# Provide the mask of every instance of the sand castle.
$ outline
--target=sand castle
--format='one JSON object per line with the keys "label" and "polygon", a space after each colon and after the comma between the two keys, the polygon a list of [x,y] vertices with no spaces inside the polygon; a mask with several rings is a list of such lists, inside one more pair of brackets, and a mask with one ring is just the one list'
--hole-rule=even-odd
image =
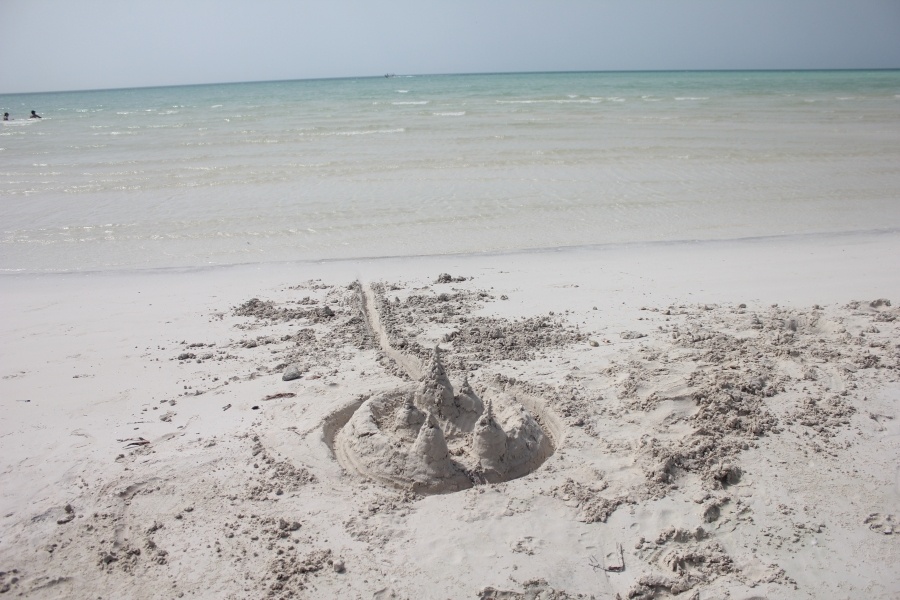
{"label": "sand castle", "polygon": [[427,494],[455,492],[482,483],[495,483],[519,477],[537,468],[553,451],[552,442],[532,415],[511,394],[489,389],[492,400],[481,400],[465,378],[453,385],[441,362],[439,348],[435,349],[420,381],[389,392],[372,396],[360,405],[334,439],[335,454],[346,469],[377,481]]}

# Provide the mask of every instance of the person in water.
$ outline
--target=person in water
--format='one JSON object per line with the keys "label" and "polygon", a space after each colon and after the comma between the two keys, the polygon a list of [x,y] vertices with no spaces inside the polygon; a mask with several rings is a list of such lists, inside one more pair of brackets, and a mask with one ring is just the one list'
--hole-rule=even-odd
{"label": "person in water", "polygon": [[9,119],[9,114],[7,111],[5,114],[4,112],[3,119],[4,121],[8,121]]}
{"label": "person in water", "polygon": [[36,113],[33,109],[29,118],[31,119],[38,118],[36,119],[40,119],[43,118],[36,114]]}

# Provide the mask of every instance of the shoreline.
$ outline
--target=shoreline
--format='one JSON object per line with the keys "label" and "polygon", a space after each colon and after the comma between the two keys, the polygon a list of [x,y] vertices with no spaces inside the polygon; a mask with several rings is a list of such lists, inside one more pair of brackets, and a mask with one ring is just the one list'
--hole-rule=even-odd
{"label": "shoreline", "polygon": [[[565,598],[692,593],[739,598],[892,597],[900,587],[897,573],[900,436],[897,309],[900,283],[890,257],[900,255],[900,238],[892,231],[718,241],[595,246],[527,252],[256,264],[183,270],[34,274],[0,277],[0,300],[8,317],[2,326],[0,396],[6,415],[0,430],[0,582],[12,597],[315,597],[530,597],[544,591]],[[404,379],[354,317],[353,282],[382,282],[385,338],[413,353],[439,343],[451,374],[466,372],[477,392],[495,379],[527,390],[564,425],[561,441],[543,465],[521,478],[428,497],[364,480],[336,462],[325,429],[334,415],[369,395],[396,388]],[[724,417],[707,416],[701,397],[711,398],[745,421],[724,429]],[[715,438],[710,462],[690,453],[704,427]],[[298,365],[299,379],[281,379],[287,364]],[[544,335],[529,338],[536,321]]]}
{"label": "shoreline", "polygon": [[297,267],[341,263],[350,263],[404,260],[408,261],[450,259],[484,258],[495,257],[499,258],[570,252],[597,252],[636,249],[699,247],[709,248],[717,245],[781,243],[849,240],[853,238],[879,239],[883,236],[900,236],[900,229],[891,227],[877,229],[759,235],[734,238],[686,239],[620,242],[527,248],[478,252],[426,254],[367,256],[266,261],[163,267],[122,267],[72,271],[60,271],[0,270],[0,282],[7,278],[38,276],[73,275],[133,274],[199,273],[221,269]]}

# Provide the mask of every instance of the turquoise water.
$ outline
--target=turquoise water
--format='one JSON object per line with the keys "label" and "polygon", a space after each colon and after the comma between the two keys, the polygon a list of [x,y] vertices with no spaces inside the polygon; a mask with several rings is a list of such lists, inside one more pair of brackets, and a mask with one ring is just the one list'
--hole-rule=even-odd
{"label": "turquoise water", "polygon": [[[420,254],[488,252],[576,245],[669,240],[724,239],[752,236],[900,228],[900,71],[567,73],[396,77],[256,83],[0,96],[0,108],[16,119],[0,128],[0,272],[73,271]],[[23,120],[33,108],[45,119]]]}

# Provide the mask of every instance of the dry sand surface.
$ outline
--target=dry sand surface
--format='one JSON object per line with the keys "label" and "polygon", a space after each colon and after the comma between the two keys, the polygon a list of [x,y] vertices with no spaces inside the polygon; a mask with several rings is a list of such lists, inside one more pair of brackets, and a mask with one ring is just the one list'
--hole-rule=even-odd
{"label": "dry sand surface", "polygon": [[0,277],[3,318],[0,357],[0,597],[55,598],[772,598],[897,598],[900,594],[900,334],[900,238],[895,233],[613,247],[508,255],[416,258],[222,268],[198,271]]}

